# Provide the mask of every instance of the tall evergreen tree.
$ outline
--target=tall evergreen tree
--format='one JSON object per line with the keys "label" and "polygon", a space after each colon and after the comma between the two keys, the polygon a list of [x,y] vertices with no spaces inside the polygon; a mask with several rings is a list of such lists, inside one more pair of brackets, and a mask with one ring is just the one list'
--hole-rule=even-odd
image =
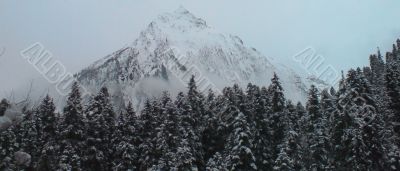
{"label": "tall evergreen tree", "polygon": [[400,69],[397,63],[393,60],[388,59],[386,68],[386,76],[385,74],[386,82],[386,94],[389,100],[388,107],[390,113],[389,114],[389,119],[392,123],[393,121],[394,131],[398,134],[400,134],[400,80],[399,82],[400,74]]}
{"label": "tall evergreen tree", "polygon": [[225,151],[226,155],[226,159],[228,166],[228,170],[236,171],[243,170],[257,170],[256,161],[253,151],[254,145],[253,146],[254,137],[250,129],[250,126],[245,115],[239,111],[233,111],[238,113],[232,116],[236,116],[232,124],[232,129],[233,131],[229,137],[227,143]]}
{"label": "tall evergreen tree", "polygon": [[85,153],[85,159],[84,166],[85,170],[108,170],[112,167],[108,161],[111,161],[113,155],[112,140],[116,129],[115,124],[115,116],[111,105],[109,99],[109,94],[107,88],[103,87],[97,95],[93,99],[88,107],[86,111],[88,118],[88,122],[87,137],[86,142],[88,147]]}
{"label": "tall evergreen tree", "polygon": [[[363,75],[354,70],[350,70],[344,85],[345,89],[344,93],[339,96],[339,107],[333,127],[333,142],[335,146],[334,150],[335,154],[334,160],[336,169],[341,169],[366,170],[370,169],[375,170],[382,170],[383,156],[381,153],[383,150],[383,145],[381,141],[376,141],[376,139],[372,137],[382,137],[382,126],[380,117],[376,115],[374,100],[371,96],[369,87],[363,80],[365,79]],[[368,134],[372,135],[368,138],[365,136]]]}
{"label": "tall evergreen tree", "polygon": [[175,103],[177,112],[179,119],[179,140],[176,156],[176,167],[180,170],[190,170],[199,167],[197,163],[198,159],[199,153],[202,154],[196,149],[203,148],[198,143],[202,141],[195,130],[196,127],[194,126],[195,120],[191,112],[192,108],[188,101],[186,96],[182,93],[179,93],[176,99]]}
{"label": "tall evergreen tree", "polygon": [[194,164],[201,169],[202,168],[204,168],[205,164],[203,157],[204,154],[203,149],[201,142],[202,136],[201,132],[202,133],[204,129],[205,117],[204,106],[203,101],[204,103],[204,98],[203,96],[198,90],[194,76],[192,76],[188,84],[188,92],[186,97],[187,99],[187,106],[190,111],[186,112],[191,116],[183,116],[186,117],[191,117],[191,121],[187,124],[190,124],[189,132],[193,131],[193,135],[188,141],[190,145],[193,149],[193,153],[195,158]]}
{"label": "tall evergreen tree", "polygon": [[279,79],[275,72],[271,80],[271,84],[268,89],[268,91],[270,94],[270,101],[272,105],[272,108],[271,108],[273,112],[278,112],[283,111],[283,110],[285,106],[285,101],[286,101],[283,93],[283,89],[279,80]]}
{"label": "tall evergreen tree", "polygon": [[214,92],[210,90],[207,97],[207,101],[205,106],[206,110],[205,109],[206,115],[206,123],[204,131],[202,133],[202,141],[204,152],[204,160],[207,161],[215,155],[215,153],[220,152],[224,149],[226,136],[225,134],[226,130],[226,128],[222,121],[220,119],[218,115],[217,102]]}
{"label": "tall evergreen tree", "polygon": [[246,105],[249,112],[249,116],[250,120],[254,122],[254,151],[256,159],[256,164],[259,170],[271,170],[274,162],[274,156],[270,153],[273,151],[274,147],[271,140],[272,134],[269,126],[270,122],[271,111],[270,107],[270,103],[268,99],[268,93],[265,87],[260,90],[260,88],[254,85],[248,85],[247,97],[248,96],[246,101],[248,102]]}
{"label": "tall evergreen tree", "polygon": [[327,132],[326,117],[322,113],[321,104],[319,98],[319,93],[317,88],[313,85],[312,85],[309,92],[309,98],[307,103],[308,119],[307,123],[309,124],[307,134],[306,136],[308,140],[307,143],[309,148],[309,152],[307,155],[309,160],[310,161],[306,162],[307,166],[310,170],[326,170],[329,164],[328,162],[329,152],[329,145]]}
{"label": "tall evergreen tree", "polygon": [[124,113],[121,113],[117,122],[117,128],[114,133],[112,142],[114,151],[115,151],[113,156],[114,163],[113,170],[137,170],[138,166],[137,160],[139,160],[138,151],[138,147],[141,141],[140,137],[138,135],[138,121],[134,110],[131,102],[129,102],[125,109]]}
{"label": "tall evergreen tree", "polygon": [[50,141],[51,139],[55,137],[57,124],[57,120],[55,112],[55,106],[52,98],[48,95],[43,99],[43,100],[36,112],[38,113],[37,115],[40,120],[40,129],[41,135],[40,140],[42,141],[41,144],[43,145]]}
{"label": "tall evergreen tree", "polygon": [[82,152],[85,146],[86,131],[85,127],[86,123],[85,124],[86,120],[83,114],[81,101],[82,101],[80,92],[79,87],[77,81],[72,85],[72,89],[67,100],[66,108],[64,108],[63,119],[59,126],[59,137],[58,137],[60,148],[59,147],[58,169],[65,170],[82,170],[82,165],[83,160],[82,158],[83,154]]}
{"label": "tall evergreen tree", "polygon": [[177,170],[176,161],[176,150],[179,144],[179,141],[178,116],[176,112],[175,107],[168,93],[164,91],[162,98],[161,97],[162,103],[161,109],[162,115],[162,121],[156,129],[157,133],[156,138],[156,145],[157,143],[156,151],[159,158],[157,168],[161,170],[169,170],[173,168]]}
{"label": "tall evergreen tree", "polygon": [[283,124],[282,119],[286,113],[284,112],[285,108],[285,104],[286,100],[283,93],[283,89],[279,80],[279,79],[275,72],[271,80],[271,84],[268,89],[269,102],[271,103],[271,110],[272,114],[268,119],[270,123],[271,135],[271,141],[273,145],[273,147],[272,158],[277,158],[278,153],[280,153],[279,146],[283,140],[284,136],[285,125]]}
{"label": "tall evergreen tree", "polygon": [[20,144],[20,151],[28,154],[31,156],[31,160],[30,165],[28,168],[33,168],[37,165],[37,161],[39,157],[40,153],[40,150],[35,149],[37,148],[41,149],[40,144],[41,131],[39,130],[41,126],[40,125],[40,118],[38,117],[38,113],[30,110],[26,112],[26,113],[23,117],[21,124],[18,126],[19,128],[17,135],[17,140]]}
{"label": "tall evergreen tree", "polygon": [[287,129],[285,138],[283,142],[279,147],[280,151],[276,160],[275,159],[273,170],[282,171],[300,170],[302,169],[300,161],[300,156],[298,156],[300,148],[299,144],[297,143],[298,135],[296,132],[290,130],[290,129],[291,128]]}
{"label": "tall evergreen tree", "polygon": [[15,127],[9,127],[9,128],[0,132],[0,170],[8,170],[6,169],[12,170],[13,168],[12,163],[13,165],[12,160],[14,153],[18,151],[19,149],[20,148],[18,143],[17,142],[17,136],[15,133]]}
{"label": "tall evergreen tree", "polygon": [[139,120],[139,136],[141,137],[142,141],[140,145],[139,146],[139,155],[141,156],[139,160],[139,170],[147,170],[151,168],[157,164],[155,151],[155,147],[156,145],[154,141],[155,135],[155,131],[157,124],[156,119],[155,119],[153,114],[154,108],[151,103],[150,100],[146,100],[144,107],[144,108],[141,113]]}
{"label": "tall evergreen tree", "polygon": [[56,161],[57,153],[56,155],[57,149],[57,143],[55,138],[58,133],[57,128],[57,118],[55,112],[55,106],[51,97],[47,95],[42,102],[36,111],[37,115],[39,119],[38,121],[39,125],[38,129],[40,132],[40,140],[39,144],[40,152],[40,156],[38,159],[38,165],[35,167],[41,170],[54,170],[57,165]]}
{"label": "tall evergreen tree", "polygon": [[306,107],[307,109],[309,120],[309,128],[308,126],[309,132],[313,132],[315,129],[317,120],[319,120],[322,116],[320,107],[319,94],[318,89],[313,85],[311,85],[311,87],[309,91],[309,95]]}

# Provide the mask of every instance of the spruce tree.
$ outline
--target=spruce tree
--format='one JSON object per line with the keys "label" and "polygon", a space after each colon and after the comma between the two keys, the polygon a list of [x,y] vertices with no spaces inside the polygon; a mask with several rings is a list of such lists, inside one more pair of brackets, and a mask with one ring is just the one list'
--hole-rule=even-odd
{"label": "spruce tree", "polygon": [[114,132],[113,137],[111,142],[113,146],[112,147],[114,152],[112,158],[113,156],[113,170],[136,170],[138,165],[137,161],[138,159],[138,153],[137,144],[135,147],[136,138],[138,133],[137,130],[137,119],[131,102],[129,102],[128,105],[123,112],[122,111],[118,117],[116,128],[116,131]]}
{"label": "spruce tree", "polygon": [[9,169],[12,170],[13,168],[12,164],[12,159],[15,152],[19,151],[19,144],[17,141],[17,136],[15,133],[15,127],[9,127],[9,128],[0,132],[0,170],[5,170]]}
{"label": "spruce tree", "polygon": [[285,106],[285,101],[286,101],[283,93],[283,89],[279,80],[279,79],[275,72],[271,80],[271,84],[268,89],[268,91],[270,94],[270,100],[272,107],[272,112],[278,112],[283,111],[283,110]]}
{"label": "spruce tree", "polygon": [[306,107],[307,109],[309,120],[308,132],[314,132],[316,126],[316,122],[322,117],[320,106],[319,97],[319,93],[317,88],[313,85],[311,85],[311,87],[309,91],[309,95]]}
{"label": "spruce tree", "polygon": [[273,158],[277,158],[278,153],[280,153],[280,150],[278,149],[278,145],[280,145],[283,140],[284,136],[285,125],[283,124],[282,119],[283,115],[285,115],[284,111],[285,107],[285,104],[286,100],[283,93],[283,89],[279,80],[279,79],[275,72],[274,75],[272,79],[271,80],[271,84],[268,89],[269,102],[271,105],[271,111],[272,113],[268,119],[270,123],[271,135],[271,141],[273,145],[272,159]]}
{"label": "spruce tree", "polygon": [[327,116],[323,115],[323,111],[321,107],[321,103],[319,99],[319,91],[313,84],[309,91],[309,98],[307,104],[307,108],[308,118],[306,122],[308,126],[306,131],[307,143],[308,150],[306,163],[306,167],[311,170],[326,170],[328,166],[329,148],[328,134],[327,125],[327,120],[326,122]]}
{"label": "spruce tree", "polygon": [[304,168],[303,157],[304,156],[303,151],[301,147],[301,138],[295,130],[295,126],[299,123],[295,120],[296,116],[296,111],[294,107],[291,103],[291,101],[287,101],[287,106],[284,112],[286,114],[282,116],[281,120],[284,126],[284,138],[281,143],[277,146],[277,150],[279,150],[277,157],[274,162],[273,170],[300,170]]}
{"label": "spruce tree", "polygon": [[205,105],[206,118],[206,122],[204,131],[202,133],[202,144],[204,151],[204,160],[207,161],[214,156],[215,153],[220,152],[224,149],[226,135],[225,132],[226,132],[226,128],[222,121],[219,118],[218,113],[219,109],[217,107],[217,103],[218,103],[214,93],[211,89],[207,97],[207,101]]}
{"label": "spruce tree", "polygon": [[267,91],[265,87],[260,90],[257,86],[253,85],[248,87],[248,91],[247,95],[248,97],[248,101],[247,105],[249,109],[250,113],[251,120],[255,122],[254,135],[255,133],[254,151],[257,162],[258,170],[271,170],[274,162],[274,156],[270,153],[273,151],[274,147],[271,140],[272,135],[271,130],[269,126],[270,122],[271,111]]}
{"label": "spruce tree", "polygon": [[83,150],[85,147],[86,132],[85,125],[86,120],[83,114],[81,101],[82,101],[78,83],[75,82],[72,86],[72,89],[68,97],[66,107],[65,105],[62,122],[59,125],[59,135],[58,139],[60,148],[59,147],[58,169],[65,170],[81,170],[83,161],[82,157],[83,155]]}
{"label": "spruce tree", "polygon": [[235,112],[232,116],[236,116],[232,124],[232,132],[227,141],[226,149],[225,149],[227,165],[228,165],[228,170],[238,171],[241,170],[257,170],[256,159],[253,152],[254,144],[254,136],[250,130],[250,126],[245,115],[239,111],[232,111]]}
{"label": "spruce tree", "polygon": [[162,115],[162,121],[156,129],[157,133],[156,138],[156,145],[157,143],[156,151],[159,158],[157,168],[161,170],[169,170],[172,168],[177,168],[176,163],[176,150],[179,144],[179,141],[178,116],[176,112],[175,107],[172,101],[168,92],[164,92],[162,98],[161,97],[162,103],[161,109]]}
{"label": "spruce tree", "polygon": [[191,110],[186,112],[190,115],[183,116],[186,117],[191,117],[188,128],[188,132],[192,132],[193,130],[193,135],[189,140],[188,138],[188,142],[193,149],[193,153],[196,160],[194,162],[195,165],[200,168],[203,168],[205,164],[203,157],[204,154],[203,149],[201,142],[202,136],[201,132],[202,133],[204,129],[205,117],[204,119],[205,114],[204,109],[204,98],[202,94],[198,91],[196,83],[195,78],[196,77],[192,76],[188,84],[188,92],[186,97],[187,99],[187,106],[189,108],[184,110]]}
{"label": "spruce tree", "polygon": [[40,119],[37,114],[39,113],[32,111],[28,110],[24,116],[22,121],[18,127],[19,127],[17,138],[17,140],[20,144],[20,152],[23,152],[28,154],[31,156],[31,160],[29,168],[34,168],[37,164],[38,159],[41,151],[36,149],[41,149],[40,143],[41,145],[40,136],[41,138],[40,124]]}
{"label": "spruce tree", "polygon": [[52,98],[48,95],[43,99],[43,100],[36,112],[38,113],[37,115],[40,119],[40,126],[41,126],[39,131],[41,132],[41,144],[43,145],[45,144],[54,138],[56,133],[57,120],[55,112],[55,106]]}
{"label": "spruce tree", "polygon": [[193,110],[187,98],[183,93],[179,93],[176,99],[175,103],[178,117],[179,117],[179,125],[178,129],[180,134],[179,135],[179,140],[176,156],[176,167],[180,170],[190,170],[193,168],[199,167],[196,161],[198,161],[199,151],[196,151],[197,149],[202,148],[200,144],[201,140],[197,133],[196,133],[194,124],[195,122],[195,118],[193,118],[192,110]]}
{"label": "spruce tree", "polygon": [[385,74],[386,82],[386,94],[389,100],[388,105],[389,113],[389,120],[394,123],[392,124],[395,133],[400,134],[400,104],[400,86],[399,88],[400,82],[399,80],[400,76],[400,69],[398,65],[395,61],[391,60],[388,60],[386,66],[387,64],[386,75]]}
{"label": "spruce tree", "polygon": [[86,111],[88,118],[88,125],[86,142],[88,147],[85,153],[85,159],[84,166],[86,170],[108,170],[112,167],[108,161],[111,161],[113,155],[112,140],[116,129],[115,124],[115,116],[111,105],[109,99],[109,94],[107,88],[103,87],[97,95],[93,99],[88,107]]}
{"label": "spruce tree", "polygon": [[58,147],[56,139],[56,135],[58,134],[57,127],[57,118],[55,112],[55,106],[51,97],[47,95],[42,102],[36,111],[38,118],[39,126],[38,130],[40,131],[40,143],[39,141],[40,149],[40,156],[38,159],[38,165],[35,167],[40,170],[54,170],[57,165],[56,160]]}
{"label": "spruce tree", "polygon": [[156,145],[154,141],[155,135],[155,131],[154,131],[157,125],[154,115],[156,113],[153,113],[154,110],[150,100],[146,100],[144,107],[139,118],[139,136],[140,136],[142,140],[139,146],[139,155],[141,156],[139,159],[139,170],[146,170],[151,168],[157,164],[155,151],[155,147]]}
{"label": "spruce tree", "polygon": [[378,137],[382,137],[382,129],[381,116],[377,115],[374,100],[370,93],[370,87],[366,84],[363,74],[354,70],[350,70],[343,85],[344,89],[344,93],[339,95],[338,102],[338,110],[334,122],[332,135],[335,154],[334,159],[336,169],[341,169],[366,170],[370,169],[375,170],[382,170],[383,158],[382,151],[384,150],[382,142],[375,139]]}

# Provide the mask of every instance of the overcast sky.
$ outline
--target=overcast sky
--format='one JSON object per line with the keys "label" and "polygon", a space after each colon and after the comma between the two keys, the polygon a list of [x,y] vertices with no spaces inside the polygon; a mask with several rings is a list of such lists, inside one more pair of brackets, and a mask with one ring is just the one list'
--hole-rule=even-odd
{"label": "overcast sky", "polygon": [[155,17],[164,12],[172,12],[181,5],[197,16],[206,20],[209,25],[222,32],[238,35],[247,45],[255,48],[265,55],[292,65],[292,56],[307,47],[312,47],[326,59],[326,63],[332,65],[339,70],[346,70],[351,67],[366,65],[370,54],[375,52],[378,45],[383,51],[391,49],[391,45],[400,35],[400,0],[336,0],[332,1],[310,0],[254,0],[250,1],[228,0],[204,0],[200,1],[178,0],[120,0],[116,1],[104,0],[38,0],[32,1],[0,0],[0,53],[5,49],[4,53],[0,58],[0,97],[9,90],[27,86],[28,80],[40,78],[39,74],[20,56],[20,51],[35,42],[41,43],[72,72],[76,72],[98,59],[132,42],[139,34]]}

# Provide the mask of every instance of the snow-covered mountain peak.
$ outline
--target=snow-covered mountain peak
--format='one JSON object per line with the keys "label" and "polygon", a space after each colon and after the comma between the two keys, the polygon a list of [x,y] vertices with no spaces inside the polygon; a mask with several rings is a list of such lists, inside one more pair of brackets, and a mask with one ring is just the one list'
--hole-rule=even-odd
{"label": "snow-covered mountain peak", "polygon": [[188,31],[191,30],[198,30],[208,28],[207,24],[206,23],[203,19],[199,18],[198,18],[186,9],[182,7],[178,8],[178,9],[171,13],[165,13],[161,15],[159,15],[157,19],[150,24],[149,27],[159,26],[160,27],[173,28],[177,29],[182,32]]}
{"label": "snow-covered mountain peak", "polygon": [[132,44],[117,51],[96,62],[76,76],[83,86],[92,91],[97,92],[101,86],[108,86],[116,98],[121,98],[121,103],[131,100],[138,104],[142,103],[146,98],[158,95],[164,90],[169,90],[173,94],[179,91],[184,91],[188,80],[192,74],[214,85],[214,87],[220,90],[224,87],[238,84],[244,88],[249,83],[265,86],[269,84],[274,72],[280,77],[287,96],[294,101],[305,101],[307,94],[307,89],[311,83],[305,78],[283,65],[276,63],[247,45],[237,36],[222,33],[207,25],[203,19],[198,18],[184,8],[180,8],[172,13],[165,13],[156,18],[139,36]]}
{"label": "snow-covered mountain peak", "polygon": [[174,11],[174,13],[179,14],[183,14],[183,15],[187,14],[191,14],[187,9],[182,6],[178,6],[180,7]]}

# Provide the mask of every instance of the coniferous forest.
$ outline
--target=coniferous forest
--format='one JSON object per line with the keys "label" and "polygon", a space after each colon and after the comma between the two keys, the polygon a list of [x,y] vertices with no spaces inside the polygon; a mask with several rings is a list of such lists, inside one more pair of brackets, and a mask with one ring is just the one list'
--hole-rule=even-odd
{"label": "coniferous forest", "polygon": [[[95,171],[109,170],[122,171],[132,170],[189,171],[193,170],[222,171],[253,171],[332,170],[336,171],[357,170],[400,170],[400,39],[391,51],[383,55],[379,52],[370,56],[370,66],[361,68],[351,69],[343,75],[338,87],[320,91],[314,86],[309,87],[309,96],[306,104],[297,103],[285,98],[278,75],[274,75],[270,85],[260,87],[250,84],[244,90],[237,85],[224,88],[221,95],[217,95],[211,91],[202,94],[198,89],[194,77],[190,80],[187,91],[180,93],[175,97],[171,97],[167,91],[157,99],[146,100],[142,111],[136,111],[130,102],[122,112],[115,112],[107,88],[103,87],[88,104],[83,104],[78,83],[73,85],[65,107],[61,113],[56,113],[53,99],[48,96],[43,99],[40,105],[33,109],[25,111],[22,121],[13,125],[0,133],[0,170],[31,170],[46,171],[50,170]],[[26,156],[24,162],[15,159]],[[2,104],[8,104],[5,99]]]}

